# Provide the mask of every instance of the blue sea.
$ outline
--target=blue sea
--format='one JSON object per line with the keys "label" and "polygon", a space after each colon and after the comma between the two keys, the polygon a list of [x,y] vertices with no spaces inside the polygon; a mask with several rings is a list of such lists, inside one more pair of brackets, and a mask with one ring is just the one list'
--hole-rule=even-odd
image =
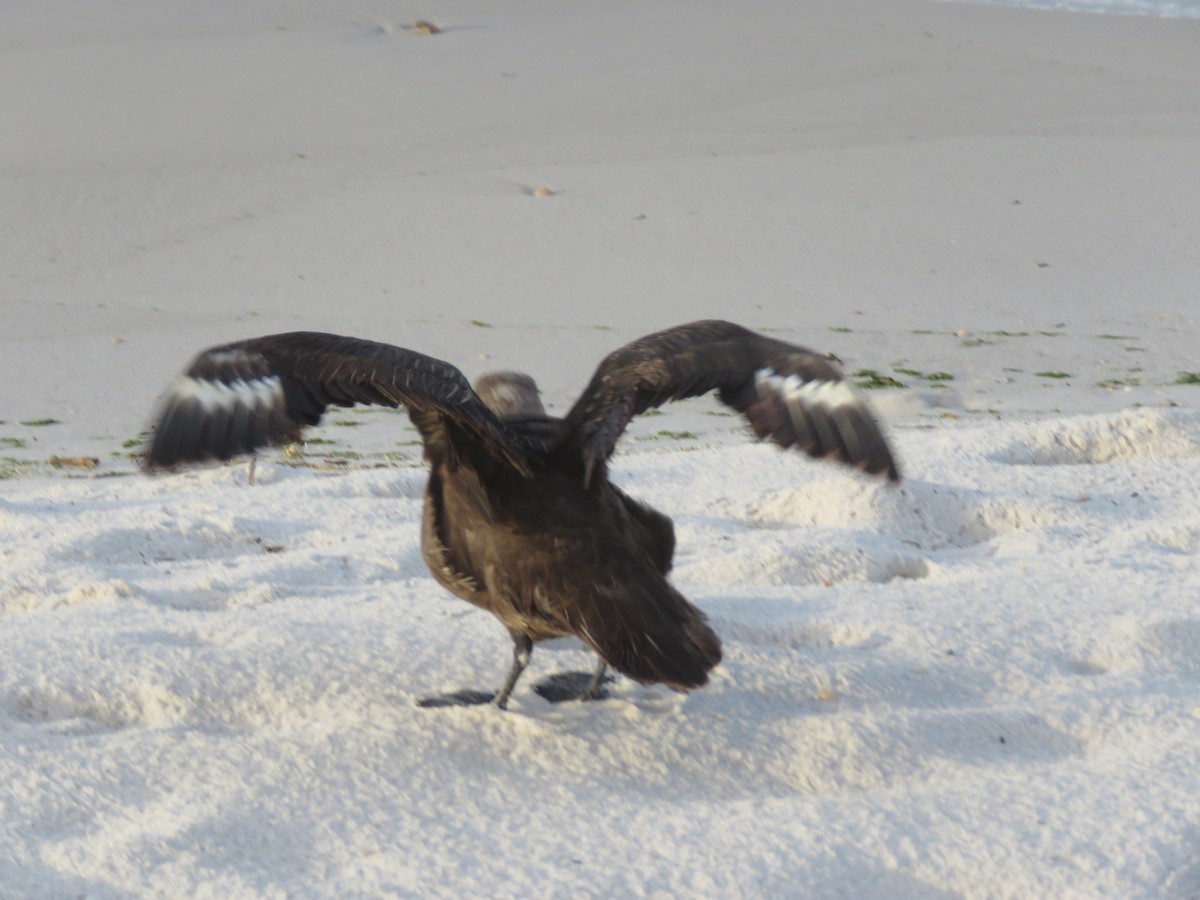
{"label": "blue sea", "polygon": [[993,4],[1015,7],[1129,15],[1140,15],[1160,17],[1200,19],[1200,0],[982,0]]}

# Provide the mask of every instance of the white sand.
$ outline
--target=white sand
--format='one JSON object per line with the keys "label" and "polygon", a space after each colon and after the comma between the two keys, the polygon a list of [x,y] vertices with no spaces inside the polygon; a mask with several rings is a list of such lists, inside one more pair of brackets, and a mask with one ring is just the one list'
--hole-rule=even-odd
{"label": "white sand", "polygon": [[[0,897],[518,895],[1196,897],[1200,885],[1200,387],[1174,381],[1200,369],[1200,23],[888,0],[769,3],[444,4],[124,2],[112,8],[62,0],[0,8],[0,376],[0,759]],[[607,350],[652,329],[713,314],[769,330],[909,385],[870,394],[890,426],[908,479],[897,491],[747,441],[713,402],[690,403],[637,423],[615,470],[623,486],[677,517],[677,585],[713,617],[727,650],[711,687],[686,697],[621,681],[604,703],[550,706],[522,684],[510,710],[418,710],[415,699],[448,688],[494,686],[508,663],[503,629],[434,585],[416,550],[423,471],[405,417],[371,410],[333,415],[299,469],[265,461],[253,488],[239,466],[147,480],[126,457],[160,390],[196,349],[219,341],[292,328],[328,329],[396,342],[455,361],[472,377],[490,368],[527,367],[561,412]],[[538,648],[531,678],[591,664],[576,644]],[[49,467],[62,454],[98,457],[95,472]],[[446,31],[421,37],[404,28],[421,17]]]}

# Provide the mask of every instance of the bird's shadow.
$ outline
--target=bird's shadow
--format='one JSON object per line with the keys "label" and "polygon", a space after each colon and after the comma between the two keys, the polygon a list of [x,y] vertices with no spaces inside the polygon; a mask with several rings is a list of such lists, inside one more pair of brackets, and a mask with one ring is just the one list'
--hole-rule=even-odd
{"label": "bird's shadow", "polygon": [[[549,702],[555,704],[579,699],[587,701],[609,699],[610,693],[602,687],[588,698],[582,696],[590,684],[593,674],[585,671],[556,672],[533,685],[533,691]],[[465,689],[423,698],[417,701],[417,706],[423,708],[440,708],[483,705],[494,701],[497,692]],[[615,676],[605,675],[600,684],[605,685],[615,682]]]}

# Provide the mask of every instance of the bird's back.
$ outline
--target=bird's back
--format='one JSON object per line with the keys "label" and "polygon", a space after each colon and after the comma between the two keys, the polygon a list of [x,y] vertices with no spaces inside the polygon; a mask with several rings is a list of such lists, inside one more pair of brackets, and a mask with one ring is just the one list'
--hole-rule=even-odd
{"label": "bird's back", "polygon": [[[473,590],[469,596],[440,578],[449,589],[495,614],[513,634],[526,634],[535,641],[567,635],[579,636],[617,670],[641,682],[663,682],[683,689],[705,684],[708,671],[720,661],[720,643],[703,616],[666,579],[673,539],[668,518],[645,508],[631,509],[631,501],[603,478],[584,488],[578,463],[557,464],[552,453],[527,477],[511,471],[480,471],[466,463],[433,465],[430,503],[440,520],[435,524],[447,561]],[[549,422],[528,426],[550,433],[556,426]]]}

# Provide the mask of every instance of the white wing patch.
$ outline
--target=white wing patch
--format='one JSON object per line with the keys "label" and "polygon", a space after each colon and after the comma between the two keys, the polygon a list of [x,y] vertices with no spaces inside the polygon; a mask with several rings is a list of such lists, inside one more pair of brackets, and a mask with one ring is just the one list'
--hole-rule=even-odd
{"label": "white wing patch", "polygon": [[760,394],[766,389],[781,395],[788,401],[795,401],[806,407],[821,405],[831,409],[847,406],[860,406],[860,400],[853,390],[846,382],[825,380],[806,381],[795,375],[783,376],[771,369],[763,367],[755,373],[755,382]]}
{"label": "white wing patch", "polygon": [[229,384],[186,376],[180,376],[174,385],[171,394],[176,403],[190,398],[196,400],[207,415],[219,408],[231,414],[239,405],[252,409],[284,407],[285,399],[280,378],[276,375],[248,380],[239,379]]}
{"label": "white wing patch", "polygon": [[243,364],[252,357],[243,350],[210,350],[202,355],[212,364],[217,366],[226,365]]}

